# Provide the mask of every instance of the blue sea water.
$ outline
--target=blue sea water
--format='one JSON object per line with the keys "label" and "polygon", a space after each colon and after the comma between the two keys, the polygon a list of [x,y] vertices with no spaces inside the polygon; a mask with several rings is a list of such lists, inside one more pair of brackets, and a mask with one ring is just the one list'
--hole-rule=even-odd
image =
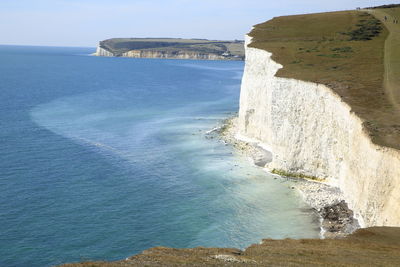
{"label": "blue sea water", "polygon": [[237,111],[243,62],[105,58],[86,56],[94,50],[87,48],[63,48],[0,46],[0,266],[46,266],[85,260],[119,260],[154,246],[167,246],[181,248],[200,246],[214,246],[243,248],[264,238],[285,238],[318,237],[319,230],[317,218],[285,179],[277,179],[252,165],[248,159],[234,153],[232,148],[215,139],[206,139],[206,132],[220,124],[222,120]]}

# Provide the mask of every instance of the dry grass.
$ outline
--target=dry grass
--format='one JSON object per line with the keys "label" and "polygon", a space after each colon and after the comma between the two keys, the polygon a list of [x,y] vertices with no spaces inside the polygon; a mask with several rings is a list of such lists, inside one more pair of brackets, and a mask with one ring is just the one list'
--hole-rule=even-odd
{"label": "dry grass", "polygon": [[[353,111],[365,121],[364,126],[374,143],[400,149],[400,113],[389,100],[383,85],[384,77],[384,55],[385,41],[388,35],[388,30],[382,25],[377,25],[382,28],[378,36],[372,37],[369,35],[377,29],[373,27],[371,29],[368,25],[377,26],[376,19],[367,13],[358,11],[337,12],[281,17],[275,18],[265,23],[257,25],[250,34],[253,38],[253,43],[249,46],[273,52],[273,59],[284,66],[277,74],[278,77],[292,78],[324,84],[330,87],[347,103],[351,106]],[[363,26],[368,28],[367,32],[359,33],[361,37],[370,36],[370,38],[352,38],[352,34],[356,34]]]}
{"label": "dry grass", "polygon": [[255,244],[243,251],[235,249],[204,248],[184,249],[176,249],[160,247],[150,249],[127,260],[112,262],[90,262],[64,265],[64,267],[79,267],[100,266],[104,267],[115,266],[400,266],[400,228],[392,228],[376,227],[367,229],[360,229],[354,234],[344,239],[309,239],[295,240],[291,239],[279,240],[265,239],[262,244]]}

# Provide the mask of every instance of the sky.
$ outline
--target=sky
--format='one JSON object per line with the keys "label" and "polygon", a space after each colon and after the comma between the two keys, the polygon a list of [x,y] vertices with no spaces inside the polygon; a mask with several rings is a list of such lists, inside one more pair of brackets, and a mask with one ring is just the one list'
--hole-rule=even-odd
{"label": "sky", "polygon": [[251,26],[265,21],[277,16],[353,9],[361,7],[395,3],[400,3],[393,0],[389,1],[379,0],[227,0],[0,0],[0,44],[95,47],[100,40],[116,37],[159,37],[200,38],[226,40],[244,39],[244,35],[251,30]]}

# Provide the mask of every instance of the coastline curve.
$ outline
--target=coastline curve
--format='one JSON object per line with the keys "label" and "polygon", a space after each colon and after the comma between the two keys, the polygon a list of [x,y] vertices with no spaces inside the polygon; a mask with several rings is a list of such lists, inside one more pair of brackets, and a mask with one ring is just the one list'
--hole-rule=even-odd
{"label": "coastline curve", "polygon": [[364,121],[354,114],[349,106],[331,89],[325,85],[293,79],[274,76],[282,66],[271,59],[272,54],[266,51],[248,46],[251,42],[251,37],[246,36],[246,61],[240,96],[240,106],[238,124],[238,134],[252,139],[256,139],[270,147],[273,153],[273,160],[267,167],[272,169],[325,179],[327,183],[340,189],[362,227],[377,226],[400,226],[400,188],[396,185],[400,184],[400,170],[392,167],[400,165],[400,153],[396,149],[377,145],[372,142],[363,125]]}

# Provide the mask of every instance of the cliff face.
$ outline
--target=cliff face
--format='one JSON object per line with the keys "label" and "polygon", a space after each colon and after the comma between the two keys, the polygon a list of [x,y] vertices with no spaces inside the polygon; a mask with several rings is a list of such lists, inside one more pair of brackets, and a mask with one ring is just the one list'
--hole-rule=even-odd
{"label": "cliff face", "polygon": [[215,54],[208,54],[192,52],[169,52],[159,51],[139,50],[131,50],[133,51],[126,52],[122,54],[123,57],[138,58],[153,58],[176,59],[185,59],[206,60],[222,60],[226,59],[226,57]]}
{"label": "cliff face", "polygon": [[94,55],[97,56],[113,57],[116,56],[131,58],[150,58],[173,59],[182,59],[205,60],[243,60],[243,57],[237,57],[230,55],[222,55],[210,53],[206,53],[187,51],[166,51],[144,50],[133,50],[123,53],[119,55],[116,55],[112,52],[100,46],[98,46]]}
{"label": "cliff face", "polygon": [[239,134],[246,137],[256,139],[270,148],[273,155],[273,161],[266,167],[282,172],[301,174],[326,179],[328,183],[340,187],[351,209],[353,209],[362,226],[372,226],[376,225],[395,226],[400,226],[400,154],[398,150],[373,144],[363,128],[363,121],[352,112],[350,107],[339,98],[331,89],[324,85],[292,79],[275,77],[276,73],[282,66],[273,61],[269,52],[247,46],[251,40],[248,36],[246,40],[246,61],[241,90],[239,118]]}
{"label": "cliff face", "polygon": [[93,54],[96,56],[102,56],[109,57],[113,57],[114,55],[113,53],[99,46],[98,46],[95,53]]}

